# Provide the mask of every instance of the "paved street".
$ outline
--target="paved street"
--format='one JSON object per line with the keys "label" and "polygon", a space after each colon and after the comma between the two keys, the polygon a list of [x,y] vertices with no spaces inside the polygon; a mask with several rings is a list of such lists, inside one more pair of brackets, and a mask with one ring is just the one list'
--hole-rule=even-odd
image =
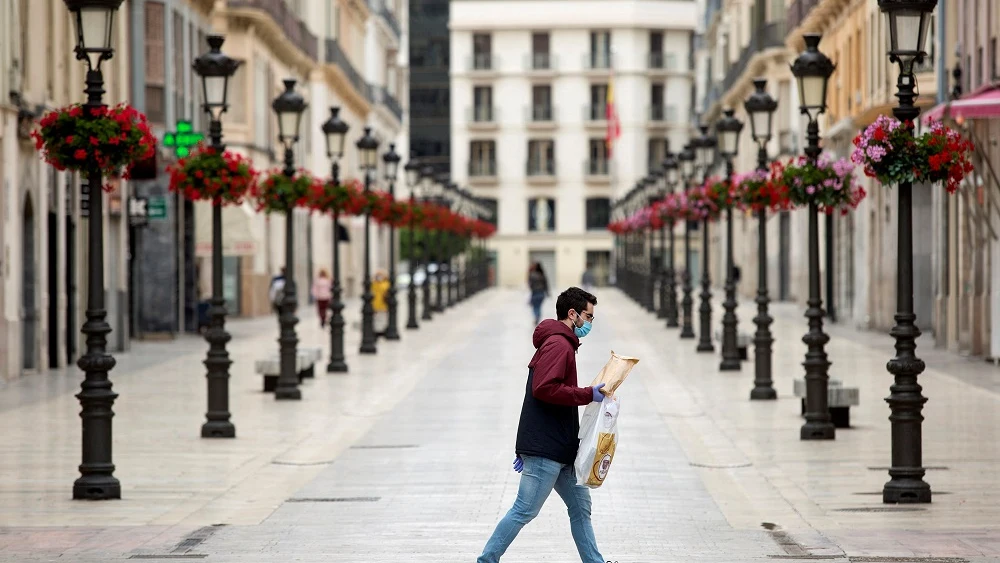
{"label": "paved street", "polygon": [[[509,467],[533,329],[524,292],[497,290],[478,295],[394,343],[381,342],[377,357],[357,357],[358,331],[348,332],[350,375],[329,375],[322,369],[304,384],[302,402],[275,402],[253,373],[253,360],[276,346],[277,327],[273,317],[233,322],[232,412],[239,438],[229,441],[198,438],[204,411],[204,341],[190,336],[173,342],[138,342],[111,374],[120,397],[115,406],[115,461],[124,492],[122,501],[84,502],[68,500],[79,460],[78,372],[54,373],[23,378],[0,388],[0,409],[7,425],[0,438],[0,561],[106,562],[130,559],[202,559],[210,562],[473,561],[516,493],[518,477]],[[742,372],[718,372],[718,354],[703,355],[615,290],[600,291],[595,324],[577,357],[583,385],[597,373],[613,350],[642,360],[621,389],[620,443],[606,485],[593,493],[595,532],[605,558],[621,562],[731,562],[785,560],[969,562],[1000,561],[1000,426],[996,368],[918,347],[929,368],[921,378],[925,393],[924,460],[935,496],[929,507],[882,506],[880,493],[889,460],[888,375],[883,368],[893,349],[889,337],[835,327],[829,348],[833,376],[861,389],[861,406],[851,410],[853,428],[838,430],[836,442],[800,442],[799,401],[791,395],[792,379],[801,376],[805,322],[797,305],[775,305],[775,402],[748,402],[754,369],[747,361]],[[514,543],[504,561],[578,562],[563,504],[554,494],[539,516]],[[301,345],[325,348],[328,340],[310,311],[301,311]],[[741,331],[752,332],[750,303],[740,307]]]}

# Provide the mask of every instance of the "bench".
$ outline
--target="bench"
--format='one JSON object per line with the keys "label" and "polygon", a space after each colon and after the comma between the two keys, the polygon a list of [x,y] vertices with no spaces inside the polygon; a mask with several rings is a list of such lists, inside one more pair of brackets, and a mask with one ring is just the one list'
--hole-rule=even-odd
{"label": "bench", "polygon": [[[278,379],[280,375],[280,353],[274,353],[267,358],[255,362],[255,372],[263,375],[263,384],[264,392],[273,392],[277,386]],[[315,365],[321,356],[321,350],[317,348],[301,348],[297,350],[295,368],[300,384],[304,378],[315,378]]]}
{"label": "bench", "polygon": [[[844,387],[840,380],[830,379],[827,386],[827,399],[831,420],[836,428],[850,428],[850,418],[849,411],[851,406],[857,406],[861,403],[859,389],[855,387]],[[806,409],[806,384],[804,379],[795,379],[793,388],[794,396],[801,398],[801,413],[804,417]]]}
{"label": "bench", "polygon": [[[751,334],[742,332],[738,332],[737,337],[737,351],[740,360],[744,361],[748,360],[748,350],[753,341],[753,338]],[[720,342],[722,341],[722,332],[717,330],[714,335],[715,339]]]}

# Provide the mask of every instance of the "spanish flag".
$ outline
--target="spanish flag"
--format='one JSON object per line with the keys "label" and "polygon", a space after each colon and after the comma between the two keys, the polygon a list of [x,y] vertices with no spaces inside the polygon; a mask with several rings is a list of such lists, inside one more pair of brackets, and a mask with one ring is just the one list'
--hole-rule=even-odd
{"label": "spanish flag", "polygon": [[606,97],[606,119],[607,123],[606,142],[607,152],[609,159],[612,155],[613,142],[621,136],[621,126],[617,110],[614,104],[614,89],[613,80],[609,80]]}

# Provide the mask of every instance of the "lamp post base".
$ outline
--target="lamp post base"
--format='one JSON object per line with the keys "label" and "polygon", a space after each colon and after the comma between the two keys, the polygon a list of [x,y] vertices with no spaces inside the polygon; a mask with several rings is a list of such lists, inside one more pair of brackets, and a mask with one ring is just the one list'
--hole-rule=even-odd
{"label": "lamp post base", "polygon": [[909,467],[905,468],[890,468],[889,472],[892,477],[883,487],[883,503],[904,504],[932,503],[932,494],[930,485],[922,480],[925,470],[921,467],[916,468]]}
{"label": "lamp post base", "polygon": [[78,500],[100,500],[121,499],[121,486],[119,480],[111,475],[86,475],[80,477],[74,482],[73,489],[73,499]]}
{"label": "lamp post base", "polygon": [[711,343],[699,342],[696,348],[696,352],[714,352],[714,345]]}
{"label": "lamp post base", "polygon": [[302,400],[301,390],[297,387],[277,387],[275,390],[275,396],[276,400]]}
{"label": "lamp post base", "polygon": [[768,387],[756,387],[751,390],[750,397],[751,400],[777,400],[777,394],[775,389]]}
{"label": "lamp post base", "polygon": [[348,373],[348,367],[346,363],[342,361],[338,362],[334,362],[328,363],[327,368],[327,373]]}
{"label": "lamp post base", "polygon": [[720,363],[719,369],[722,371],[737,371],[741,370],[741,362],[739,359],[725,358]]}
{"label": "lamp post base", "polygon": [[203,424],[201,431],[201,438],[235,438],[236,434],[235,426],[230,421],[208,421]]}
{"label": "lamp post base", "polygon": [[835,440],[835,427],[832,422],[807,421],[800,429],[800,440]]}

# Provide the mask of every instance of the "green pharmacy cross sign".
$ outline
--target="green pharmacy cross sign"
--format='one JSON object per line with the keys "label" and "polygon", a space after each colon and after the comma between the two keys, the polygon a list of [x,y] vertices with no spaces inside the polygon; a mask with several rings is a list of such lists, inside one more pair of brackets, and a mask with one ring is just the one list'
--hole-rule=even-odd
{"label": "green pharmacy cross sign", "polygon": [[189,155],[190,149],[200,143],[204,138],[204,134],[199,132],[194,131],[191,122],[182,120],[177,122],[176,128],[176,132],[169,132],[165,133],[163,141],[164,146],[173,148],[178,158],[183,158]]}

